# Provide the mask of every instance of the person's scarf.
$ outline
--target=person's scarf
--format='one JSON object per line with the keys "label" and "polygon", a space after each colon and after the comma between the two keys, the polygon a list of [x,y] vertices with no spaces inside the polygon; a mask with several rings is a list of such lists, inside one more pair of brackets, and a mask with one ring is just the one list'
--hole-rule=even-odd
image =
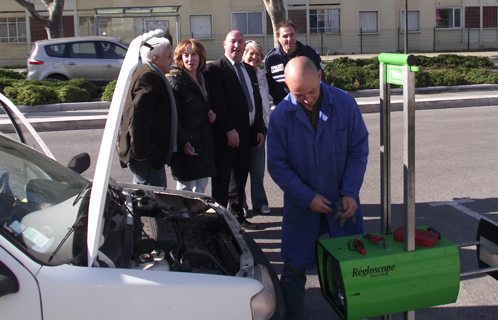
{"label": "person's scarf", "polygon": [[173,154],[177,151],[177,139],[178,119],[177,110],[173,92],[168,80],[167,80],[163,71],[155,64],[149,60],[144,62],[144,64],[148,65],[151,69],[159,75],[163,82],[167,90],[168,95],[170,100],[171,108],[171,137],[169,149],[166,158],[166,164],[170,165]]}

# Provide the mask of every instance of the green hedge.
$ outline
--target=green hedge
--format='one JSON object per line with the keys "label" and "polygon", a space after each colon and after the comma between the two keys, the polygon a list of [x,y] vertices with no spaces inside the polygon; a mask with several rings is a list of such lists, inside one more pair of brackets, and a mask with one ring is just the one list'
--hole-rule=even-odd
{"label": "green hedge", "polygon": [[[422,67],[423,70],[416,72],[416,87],[465,85],[472,84],[498,84],[498,74],[492,71],[496,68],[489,58],[485,57],[469,56],[461,56],[454,54],[444,54],[436,57],[417,56],[417,65]],[[369,59],[352,59],[348,57],[341,57],[328,62],[324,62],[325,76],[327,83],[347,91],[353,91],[365,89],[379,89],[379,66],[378,57],[374,57]]]}
{"label": "green hedge", "polygon": [[[442,54],[435,57],[429,57],[421,55],[417,55],[417,65],[424,70],[415,73],[416,87],[465,85],[472,84],[498,84],[498,73],[493,72],[496,68],[488,57],[464,56],[453,54]],[[0,91],[10,98],[15,104],[24,105],[34,105],[50,103],[90,101],[97,96],[97,88],[85,79],[74,79],[67,81],[57,82],[53,80],[25,80],[21,74],[12,70],[0,68]],[[379,64],[378,57],[366,59],[354,59],[347,57],[341,57],[328,62],[324,62],[325,78],[326,83],[347,91],[353,91],[365,89],[379,89]],[[117,81],[113,81],[103,88],[102,101],[111,101]]]}
{"label": "green hedge", "polygon": [[58,95],[54,87],[44,86],[40,86],[32,84],[30,84],[20,87],[13,86],[11,87],[5,87],[4,92],[5,96],[11,100],[14,104],[19,105],[29,105],[50,104],[59,102]]}
{"label": "green hedge", "polygon": [[21,105],[35,105],[56,103],[79,102],[83,102],[90,101],[95,98],[98,94],[96,86],[85,79],[72,79],[68,81],[58,81],[49,79],[45,80],[30,80],[22,79],[23,76],[19,73],[8,69],[0,69],[0,92],[10,99],[14,104]]}
{"label": "green hedge", "polygon": [[0,68],[0,78],[13,79],[17,80],[25,78],[26,77],[22,74],[13,70],[9,69]]}
{"label": "green hedge", "polygon": [[117,80],[115,80],[111,82],[104,87],[103,92],[101,98],[102,101],[109,101],[109,103],[112,99],[114,91],[116,86]]}

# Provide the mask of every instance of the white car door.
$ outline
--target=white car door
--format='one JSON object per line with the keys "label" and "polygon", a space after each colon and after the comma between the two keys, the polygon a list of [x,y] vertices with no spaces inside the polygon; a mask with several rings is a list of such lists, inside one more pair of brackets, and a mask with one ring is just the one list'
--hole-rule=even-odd
{"label": "white car door", "polygon": [[4,248],[0,246],[0,280],[4,280],[6,276],[12,282],[17,282],[18,286],[17,292],[8,293],[4,295],[0,296],[0,314],[2,319],[17,320],[23,320],[28,319],[33,320],[42,319],[42,315],[39,288],[37,282],[31,273],[17,260],[12,257]]}

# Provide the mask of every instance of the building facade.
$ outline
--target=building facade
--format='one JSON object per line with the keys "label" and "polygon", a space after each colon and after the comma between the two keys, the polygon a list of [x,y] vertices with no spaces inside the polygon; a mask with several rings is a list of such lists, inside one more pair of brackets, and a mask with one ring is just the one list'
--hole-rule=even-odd
{"label": "building facade", "polygon": [[[177,1],[141,0],[66,0],[64,10],[64,36],[81,36],[98,34],[121,37],[124,42],[129,42],[138,35],[153,28],[168,28],[174,37],[174,45],[180,40],[192,37],[201,40],[206,48],[208,59],[215,59],[223,53],[222,41],[229,30],[238,29],[246,35],[246,39],[252,39],[261,43],[267,53],[274,45],[273,30],[262,0],[187,0]],[[323,55],[392,52],[404,51],[404,0],[283,0],[289,18],[296,24],[298,31],[298,40],[312,46]],[[498,45],[497,14],[498,10],[498,0],[408,0],[408,52],[455,51],[496,49]],[[13,0],[3,0],[0,12],[0,66],[24,66],[34,41],[47,37],[44,28],[30,17],[29,13]],[[35,0],[36,9],[46,15],[46,9],[40,0]],[[166,6],[181,6],[176,14],[167,14]],[[116,10],[107,11],[113,13],[100,15],[96,13],[117,8],[123,9],[119,15]]]}

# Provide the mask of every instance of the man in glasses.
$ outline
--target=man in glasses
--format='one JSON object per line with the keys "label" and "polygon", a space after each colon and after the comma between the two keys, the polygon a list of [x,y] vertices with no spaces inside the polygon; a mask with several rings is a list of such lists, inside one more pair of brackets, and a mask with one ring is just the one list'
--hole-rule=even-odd
{"label": "man in glasses", "polygon": [[146,42],[141,48],[140,52],[143,65],[134,72],[131,81],[130,89],[127,95],[118,138],[118,150],[121,166],[129,168],[133,176],[133,183],[140,184],[167,187],[165,165],[176,150],[176,107],[173,94],[164,74],[169,72],[170,66],[173,61],[172,48],[170,42],[165,38],[154,37]]}
{"label": "man in glasses", "polygon": [[321,80],[324,81],[325,79],[322,61],[317,51],[311,47],[303,44],[297,40],[297,32],[294,24],[289,20],[283,20],[276,26],[276,37],[279,43],[278,48],[271,50],[267,55],[265,59],[265,73],[266,73],[269,86],[269,92],[273,99],[273,103],[276,105],[282,101],[289,92],[287,85],[285,83],[284,69],[289,60],[298,56],[305,56],[311,59],[317,68],[322,70]]}

